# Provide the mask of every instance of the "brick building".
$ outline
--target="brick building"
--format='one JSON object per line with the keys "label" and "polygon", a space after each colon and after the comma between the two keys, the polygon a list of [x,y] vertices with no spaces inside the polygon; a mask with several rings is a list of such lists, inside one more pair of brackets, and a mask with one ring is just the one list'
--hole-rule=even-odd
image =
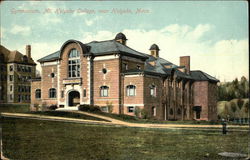
{"label": "brick building", "polygon": [[31,56],[31,46],[29,45],[26,46],[26,55],[24,55],[17,51],[11,51],[4,47],[5,46],[0,45],[0,104],[7,103],[30,103],[31,98],[30,100],[31,83],[29,80],[35,77],[36,69],[36,64],[33,60]]}
{"label": "brick building", "polygon": [[91,104],[101,106],[103,111],[108,111],[108,106],[112,106],[112,112],[118,114],[124,114],[133,115],[138,114],[158,119],[167,120],[171,119],[182,120],[198,119],[203,120],[216,120],[216,89],[218,80],[204,72],[200,71],[190,71],[190,56],[180,57],[180,65],[178,66],[160,57],[159,47],[154,43],[150,48],[150,54],[141,53],[131,48],[126,45],[126,36],[119,32],[113,40],[101,41],[94,41],[85,44],[76,40],[69,40],[64,43],[59,50],[38,60],[41,64],[42,70],[41,79],[33,79],[31,93],[32,105],[36,104],[51,105],[55,104],[59,107],[64,108],[74,107],[78,104]]}

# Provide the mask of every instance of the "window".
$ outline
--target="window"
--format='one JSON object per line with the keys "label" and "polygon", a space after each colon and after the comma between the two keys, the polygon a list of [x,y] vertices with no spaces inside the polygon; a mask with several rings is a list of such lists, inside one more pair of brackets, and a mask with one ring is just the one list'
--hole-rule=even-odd
{"label": "window", "polygon": [[0,62],[4,62],[4,58],[5,60],[4,55],[4,54],[1,53],[0,56]]}
{"label": "window", "polygon": [[136,94],[136,86],[132,85],[128,85],[127,88],[127,96],[135,96]]}
{"label": "window", "polygon": [[9,81],[13,81],[13,75],[9,75]]}
{"label": "window", "polygon": [[14,90],[13,89],[13,85],[10,85],[10,91]]}
{"label": "window", "polygon": [[35,93],[35,97],[36,99],[40,99],[41,97],[41,89],[36,89]]}
{"label": "window", "polygon": [[10,100],[13,100],[13,95],[11,93],[9,96]]}
{"label": "window", "polygon": [[31,70],[31,67],[28,67],[28,72],[31,72],[32,68]]}
{"label": "window", "polygon": [[141,70],[139,69],[141,69],[141,66],[139,65],[137,65],[137,69]]}
{"label": "window", "polygon": [[79,53],[76,49],[72,49],[70,52],[68,58],[69,56],[68,63],[68,77],[80,77],[80,58]]}
{"label": "window", "polygon": [[13,65],[10,65],[9,67],[9,71],[13,71]]}
{"label": "window", "polygon": [[151,85],[150,88],[150,95],[156,97],[156,89],[155,85]]}
{"label": "window", "polygon": [[83,92],[83,97],[86,97],[87,93],[86,94],[86,89],[84,89]]}
{"label": "window", "polygon": [[156,116],[156,107],[153,106],[152,109],[152,116]]}
{"label": "window", "polygon": [[64,98],[64,91],[62,89],[61,94],[61,98]]}
{"label": "window", "polygon": [[21,102],[21,95],[18,95],[18,102]]}
{"label": "window", "polygon": [[25,54],[22,58],[23,62],[27,63],[28,62],[28,58]]}
{"label": "window", "polygon": [[56,76],[54,75],[56,74],[52,73],[50,74],[51,78],[54,78]]}
{"label": "window", "polygon": [[104,112],[108,112],[108,107],[106,106],[102,107],[101,106],[101,111]]}
{"label": "window", "polygon": [[19,65],[17,65],[17,71],[21,71],[21,66]]}
{"label": "window", "polygon": [[128,70],[128,64],[127,63],[123,63],[123,69]]}
{"label": "window", "polygon": [[108,97],[108,93],[109,87],[107,86],[101,86],[100,89],[100,96],[103,97]]}
{"label": "window", "polygon": [[173,109],[171,107],[170,111],[170,115],[173,115]]}
{"label": "window", "polygon": [[134,112],[134,106],[128,106],[127,109],[128,109],[128,113],[130,113]]}
{"label": "window", "polygon": [[55,88],[51,88],[50,90],[49,88],[49,98],[56,98],[56,89]]}
{"label": "window", "polygon": [[107,73],[107,69],[105,68],[102,69],[103,74],[106,74]]}

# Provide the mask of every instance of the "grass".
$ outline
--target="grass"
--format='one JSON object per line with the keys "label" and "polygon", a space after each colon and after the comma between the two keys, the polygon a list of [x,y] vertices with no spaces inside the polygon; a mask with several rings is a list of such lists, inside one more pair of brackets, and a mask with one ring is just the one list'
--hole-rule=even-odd
{"label": "grass", "polygon": [[0,104],[0,112],[17,112],[15,113],[24,112],[28,112],[30,108],[29,109],[30,105],[28,104]]}
{"label": "grass", "polygon": [[32,114],[50,116],[62,117],[73,118],[82,119],[89,120],[103,121],[107,121],[108,123],[108,121],[103,119],[91,116],[78,113],[63,111],[37,111],[35,112],[29,112],[27,113]]}
{"label": "grass", "polygon": [[215,131],[188,130],[182,129],[154,129],[132,128],[98,125],[93,125],[69,123],[45,121],[24,119],[6,118],[1,119],[3,131],[3,152],[5,157],[12,159],[24,160],[31,159],[48,160],[46,159],[57,160],[65,159],[70,160],[82,160],[86,159],[101,160],[126,160],[143,159],[166,160],[170,159],[189,160],[228,159],[216,155],[221,152],[230,152],[247,153],[248,143],[248,132],[231,132],[226,135],[222,135],[221,132]]}
{"label": "grass", "polygon": [[[92,113],[101,115],[116,119],[128,122],[137,123],[147,123],[164,124],[186,124],[209,125],[217,124],[221,125],[221,122],[219,121],[202,121],[188,120],[180,121],[182,120],[170,121],[159,120],[149,119],[143,119],[133,116],[132,116],[121,114],[119,114],[121,115],[108,113],[104,112],[97,111],[93,112],[90,113]],[[232,122],[228,122],[228,124],[235,124]]]}

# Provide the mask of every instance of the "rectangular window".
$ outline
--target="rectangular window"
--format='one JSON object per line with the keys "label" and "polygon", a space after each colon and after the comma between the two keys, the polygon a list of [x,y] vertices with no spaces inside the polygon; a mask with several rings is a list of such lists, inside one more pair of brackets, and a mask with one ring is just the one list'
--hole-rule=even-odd
{"label": "rectangular window", "polygon": [[128,109],[128,113],[130,113],[134,112],[134,106],[128,106],[127,109]]}
{"label": "rectangular window", "polygon": [[9,81],[13,81],[13,75],[9,75]]}
{"label": "rectangular window", "polygon": [[127,96],[135,96],[136,94],[136,87],[133,85],[128,85],[127,88]]}
{"label": "rectangular window", "polygon": [[10,91],[14,90],[13,89],[13,85],[10,85]]}
{"label": "rectangular window", "polygon": [[109,87],[105,86],[103,86],[102,85],[101,90],[100,96],[103,97],[108,97],[108,91]]}
{"label": "rectangular window", "polygon": [[84,89],[83,92],[83,97],[86,97],[87,96],[86,89]]}
{"label": "rectangular window", "polygon": [[10,65],[9,67],[9,71],[13,71],[13,65]]}
{"label": "rectangular window", "polygon": [[18,95],[18,102],[21,102],[21,95]]}
{"label": "rectangular window", "polygon": [[11,93],[9,96],[10,100],[13,100],[13,95]]}
{"label": "rectangular window", "polygon": [[108,107],[104,106],[105,107],[101,107],[101,111],[104,112],[108,112]]}
{"label": "rectangular window", "polygon": [[64,98],[64,91],[61,91],[61,98]]}
{"label": "rectangular window", "polygon": [[127,63],[123,63],[123,68],[124,70],[128,70],[128,64]]}

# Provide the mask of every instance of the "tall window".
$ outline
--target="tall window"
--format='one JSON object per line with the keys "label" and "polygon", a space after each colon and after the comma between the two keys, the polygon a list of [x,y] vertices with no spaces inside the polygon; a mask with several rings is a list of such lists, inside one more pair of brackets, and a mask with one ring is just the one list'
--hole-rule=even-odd
{"label": "tall window", "polygon": [[135,96],[136,92],[136,86],[132,85],[128,85],[127,88],[127,96]]}
{"label": "tall window", "polygon": [[41,98],[41,89],[36,89],[35,94],[35,98],[37,99]]}
{"label": "tall window", "polygon": [[156,116],[156,107],[154,105],[152,108],[152,116]]}
{"label": "tall window", "polygon": [[103,97],[108,97],[108,93],[109,87],[107,86],[101,86],[100,89],[100,96]]}
{"label": "tall window", "polygon": [[79,52],[75,49],[72,49],[69,54],[68,57],[68,77],[80,77],[80,56]]}
{"label": "tall window", "polygon": [[155,85],[151,85],[150,88],[150,95],[155,97],[156,95],[156,89]]}
{"label": "tall window", "polygon": [[50,88],[49,91],[49,98],[56,98],[56,89],[54,88]]}

